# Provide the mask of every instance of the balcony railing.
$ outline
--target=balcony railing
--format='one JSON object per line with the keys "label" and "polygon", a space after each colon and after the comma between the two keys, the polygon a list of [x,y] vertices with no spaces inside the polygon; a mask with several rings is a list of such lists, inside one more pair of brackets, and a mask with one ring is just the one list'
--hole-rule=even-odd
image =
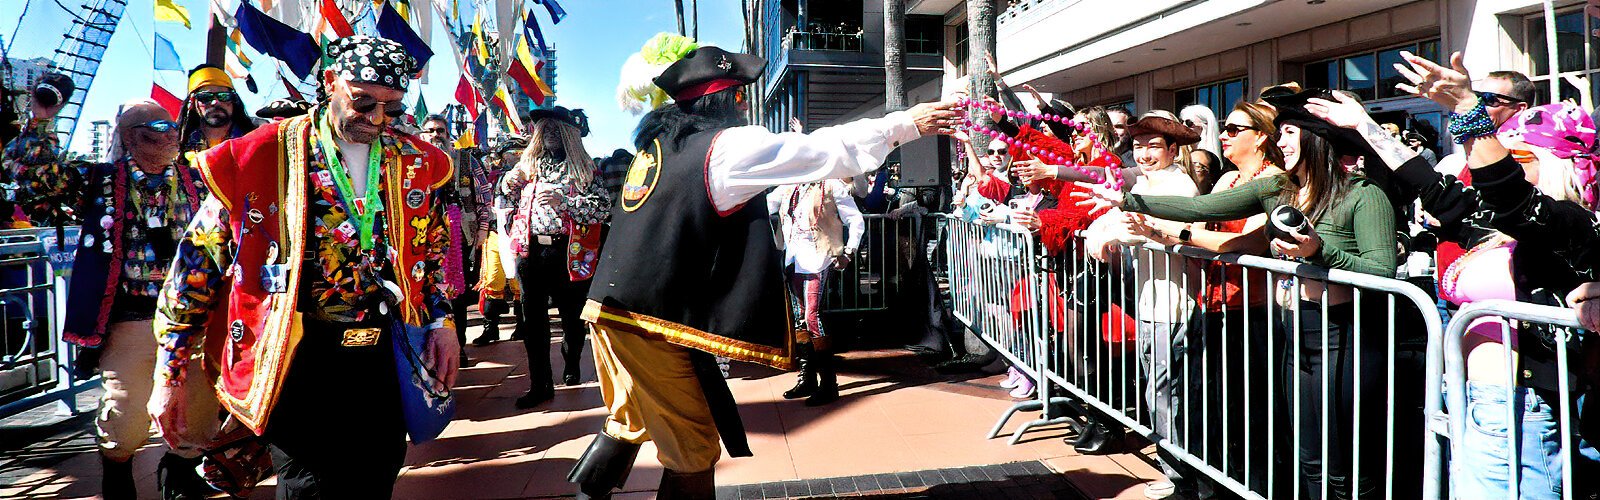
{"label": "balcony railing", "polygon": [[824,28],[811,31],[803,31],[793,30],[789,31],[783,41],[784,49],[817,50],[850,51],[860,52],[862,48],[863,31],[858,27],[851,28],[831,29]]}

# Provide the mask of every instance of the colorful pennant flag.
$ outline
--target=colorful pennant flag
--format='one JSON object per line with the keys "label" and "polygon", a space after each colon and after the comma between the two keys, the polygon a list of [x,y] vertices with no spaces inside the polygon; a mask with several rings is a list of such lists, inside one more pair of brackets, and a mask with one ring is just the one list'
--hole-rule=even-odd
{"label": "colorful pennant flag", "polygon": [[566,11],[558,4],[556,0],[533,0],[533,3],[544,5],[549,14],[552,19],[553,24],[559,24],[567,15]]}
{"label": "colorful pennant flag", "polygon": [[177,117],[181,116],[181,110],[183,105],[183,101],[170,92],[163,88],[158,84],[152,82],[151,98],[169,112],[173,117]]}
{"label": "colorful pennant flag", "polygon": [[417,120],[420,123],[427,118],[430,114],[425,102],[425,96],[419,93],[416,105],[414,106],[412,114]]}
{"label": "colorful pennant flag", "polygon": [[311,75],[317,63],[321,52],[312,37],[270,17],[255,8],[248,2],[241,2],[234,16],[244,41],[261,53],[283,61],[297,77],[304,79]]}
{"label": "colorful pennant flag", "polygon": [[500,87],[496,91],[490,103],[503,113],[507,117],[506,122],[510,132],[517,134],[521,133],[522,126],[518,114],[514,112],[509,102],[509,98],[506,93],[504,87]]}
{"label": "colorful pennant flag", "polygon": [[319,8],[322,19],[320,31],[331,31],[333,36],[326,37],[330,40],[345,37],[352,36],[355,32],[338,6],[337,0],[322,0]]}
{"label": "colorful pennant flag", "polygon": [[467,149],[476,147],[477,143],[475,139],[475,129],[468,129],[454,142],[453,147],[457,149]]}
{"label": "colorful pennant flag", "polygon": [[465,107],[469,115],[473,120],[477,120],[479,116],[479,104],[483,102],[481,96],[478,91],[465,74],[460,77],[455,94],[456,101]]}
{"label": "colorful pennant flag", "polygon": [[173,43],[160,33],[158,32],[154,34],[153,61],[154,70],[161,70],[184,71],[185,67],[182,63]]}
{"label": "colorful pennant flag", "polygon": [[226,49],[225,64],[227,72],[235,79],[248,77],[253,63],[243,50],[242,33],[237,29],[233,29],[225,41]]}
{"label": "colorful pennant flag", "polygon": [[154,18],[156,21],[180,23],[187,29],[191,28],[190,14],[186,8],[176,3],[176,0],[154,0]]}
{"label": "colorful pennant flag", "polygon": [[478,63],[483,66],[487,66],[489,54],[484,35],[482,25],[482,19],[481,14],[476,16],[472,27],[473,41]]}
{"label": "colorful pennant flag", "polygon": [[426,67],[427,62],[433,55],[432,51],[424,40],[415,33],[407,22],[393,7],[393,2],[387,2],[383,7],[377,21],[377,28],[380,35],[384,38],[397,42],[418,61],[418,67]]}
{"label": "colorful pennant flag", "polygon": [[526,36],[518,40],[515,56],[510,62],[507,69],[507,75],[517,83],[522,92],[526,94],[536,103],[543,105],[548,98],[554,97],[554,92],[540,76],[539,72],[544,65],[544,61],[533,56],[529,48]]}

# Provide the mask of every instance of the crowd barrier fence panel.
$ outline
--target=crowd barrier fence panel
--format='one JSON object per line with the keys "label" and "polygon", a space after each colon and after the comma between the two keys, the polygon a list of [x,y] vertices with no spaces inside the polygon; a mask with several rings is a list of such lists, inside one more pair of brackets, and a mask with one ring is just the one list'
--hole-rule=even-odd
{"label": "crowd barrier fence panel", "polygon": [[[1445,413],[1429,413],[1432,419],[1429,431],[1440,439],[1448,438],[1453,450],[1464,445],[1463,437],[1467,424],[1466,356],[1463,351],[1463,341],[1474,321],[1480,318],[1497,317],[1510,320],[1499,324],[1499,340],[1505,346],[1515,345],[1509,321],[1516,321],[1525,326],[1538,324],[1557,329],[1555,351],[1558,374],[1572,374],[1568,350],[1569,344],[1581,328],[1572,309],[1504,300],[1487,300],[1462,306],[1452,317],[1444,336],[1444,385],[1430,384],[1428,396],[1430,400],[1445,399]],[[1560,429],[1563,470],[1561,482],[1563,498],[1575,498],[1572,457],[1574,413],[1570,396],[1573,392],[1573,376],[1559,376],[1558,381],[1559,401],[1555,403],[1562,418],[1556,422]],[[1507,421],[1508,483],[1507,499],[1519,499],[1521,434],[1520,417],[1521,407],[1507,403]],[[1429,477],[1443,477],[1450,469],[1449,457],[1429,457]],[[1519,374],[1513,349],[1507,349],[1505,359],[1506,374]],[[1513,392],[1519,385],[1506,383],[1507,401],[1518,401]],[[1441,500],[1440,493],[1427,500]]]}
{"label": "crowd barrier fence panel", "polygon": [[75,380],[68,370],[75,354],[61,336],[66,284],[76,246],[78,227],[0,230],[0,294],[0,419],[47,403],[61,401],[73,415],[79,412],[75,395],[99,385],[99,379]]}
{"label": "crowd barrier fence panel", "polygon": [[[915,251],[921,251],[921,247],[901,248],[908,244],[920,245],[923,240],[924,225],[921,217],[891,218],[881,214],[864,215],[865,230],[858,249],[845,269],[829,273],[822,313],[831,313],[882,311],[891,307],[894,299],[907,292],[904,288],[907,283],[906,276],[911,270]],[[925,290],[909,290],[909,293],[925,293]]]}
{"label": "crowd barrier fence panel", "polygon": [[[1347,443],[1330,442],[1329,432],[1301,436],[1302,424],[1317,423],[1316,429],[1330,429],[1330,417],[1350,417],[1350,476],[1379,478],[1371,493],[1395,499],[1397,479],[1403,495],[1436,498],[1443,481],[1438,471],[1408,460],[1400,466],[1420,468],[1421,477],[1396,478],[1397,388],[1422,396],[1442,378],[1441,322],[1431,296],[1410,282],[1266,257],[1213,253],[1191,247],[1122,246],[1121,257],[1104,264],[1089,257],[1079,239],[1058,256],[1043,256],[1023,229],[947,219],[948,277],[956,316],[1021,371],[1040,382],[1037,399],[1012,406],[997,424],[991,438],[1017,411],[1044,410],[1046,414],[1016,431],[1012,443],[1030,428],[1068,421],[1058,404],[1084,405],[1155,441],[1163,455],[1245,498],[1271,498],[1273,490],[1298,500],[1305,472],[1293,464],[1297,446],[1312,446],[1322,459]],[[1302,415],[1303,405],[1330,408],[1336,393],[1330,369],[1312,382],[1300,382],[1302,370],[1330,364],[1330,345],[1350,346],[1351,366],[1365,367],[1381,361],[1384,381],[1351,384],[1350,414],[1332,415],[1330,410]],[[1215,310],[1196,294],[1230,272],[1238,275],[1245,308]],[[1419,426],[1419,432],[1399,437],[1404,440],[1423,435],[1422,464],[1441,459],[1441,438],[1420,431],[1426,416],[1438,413],[1443,401],[1430,397],[1401,424]],[[1302,282],[1348,286],[1350,301],[1331,305],[1328,285],[1302,307]],[[1403,355],[1422,355],[1422,380],[1397,380],[1397,359]],[[1149,336],[1156,322],[1187,325],[1191,331],[1183,335]],[[1275,376],[1271,355],[1284,351],[1293,355],[1287,374]],[[1147,391],[1170,398],[1158,422],[1145,395]],[[1181,373],[1162,379],[1165,394],[1153,392],[1150,370]],[[1348,332],[1330,330],[1329,311],[1349,317]],[[1247,340],[1262,343],[1269,362],[1248,358]],[[1320,469],[1320,489],[1307,496],[1329,498],[1329,470]],[[1273,473],[1273,456],[1289,456],[1292,472]],[[1125,321],[1137,325],[1134,340],[1142,349],[1129,349]],[[1402,333],[1414,341],[1417,353],[1401,353]],[[1401,331],[1396,322],[1403,316],[1422,330]],[[1176,293],[1150,293],[1167,280]],[[1301,316],[1319,328],[1300,334]],[[1131,359],[1147,349],[1148,368]],[[1273,436],[1293,434],[1286,450]],[[1383,433],[1371,432],[1381,408]],[[1399,442],[1405,453],[1415,452],[1417,442]],[[1374,446],[1381,446],[1383,458],[1369,457]],[[1215,336],[1205,331],[1213,322],[1221,325]],[[1314,354],[1302,366],[1308,341]],[[1364,341],[1377,328],[1387,335]],[[1360,485],[1353,480],[1348,486],[1354,498]],[[1269,418],[1258,418],[1264,400]],[[1113,304],[1127,316],[1111,315]],[[1193,345],[1166,343],[1180,338]],[[1237,347],[1206,347],[1207,342]],[[1278,403],[1292,403],[1285,413]]]}

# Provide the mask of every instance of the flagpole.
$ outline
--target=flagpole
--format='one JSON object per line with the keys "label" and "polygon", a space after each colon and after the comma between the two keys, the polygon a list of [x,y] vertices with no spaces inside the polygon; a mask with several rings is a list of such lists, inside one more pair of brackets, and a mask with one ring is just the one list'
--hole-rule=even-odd
{"label": "flagpole", "polygon": [[225,67],[227,30],[217,18],[215,13],[208,8],[207,13],[208,24],[207,31],[206,63],[218,67]]}

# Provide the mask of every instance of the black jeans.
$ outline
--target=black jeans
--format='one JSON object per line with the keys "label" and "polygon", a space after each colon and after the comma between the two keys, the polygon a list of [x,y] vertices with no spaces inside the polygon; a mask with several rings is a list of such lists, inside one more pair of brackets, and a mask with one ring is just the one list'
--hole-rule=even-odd
{"label": "black jeans", "polygon": [[518,327],[524,329],[523,340],[529,359],[530,390],[553,390],[554,386],[551,376],[551,364],[548,351],[551,338],[551,328],[546,300],[552,301],[558,309],[563,331],[561,351],[564,363],[575,369],[585,341],[587,326],[580,316],[587,297],[589,281],[572,282],[566,269],[566,255],[567,237],[559,236],[550,245],[541,245],[535,240],[529,242],[528,254],[520,263],[518,273],[523,292],[522,296],[524,316]]}
{"label": "black jeans", "polygon": [[[1297,381],[1298,396],[1289,392],[1290,403],[1300,411],[1298,450],[1302,498],[1321,498],[1322,474],[1327,470],[1329,498],[1376,498],[1382,495],[1384,464],[1386,396],[1385,367],[1386,315],[1376,310],[1360,315],[1350,303],[1328,306],[1325,315],[1321,304],[1301,300],[1297,329],[1294,309],[1284,308],[1282,321],[1298,338],[1291,338],[1283,368],[1289,374],[1285,379]],[[1362,435],[1354,435],[1356,403],[1354,392],[1358,384],[1363,388],[1361,408]],[[1364,320],[1360,345],[1355,344],[1354,329],[1357,320]],[[1353,463],[1358,455],[1361,461],[1361,477],[1352,479]],[[1325,342],[1321,326],[1324,319],[1329,324]],[[1325,432],[1328,445],[1326,451],[1321,447]],[[1325,376],[1328,387],[1327,394],[1322,390]],[[1355,360],[1358,349],[1361,356],[1360,365]],[[1352,496],[1352,484],[1356,484],[1356,494]],[[1327,429],[1323,428],[1323,419],[1328,421]]]}
{"label": "black jeans", "polygon": [[[1203,318],[1207,356],[1202,360],[1211,383],[1207,384],[1205,411],[1210,423],[1207,427],[1208,447],[1192,442],[1191,451],[1197,455],[1204,448],[1206,460],[1252,490],[1268,498],[1286,498],[1291,496],[1290,484],[1293,480],[1291,451],[1292,421],[1285,398],[1273,397],[1289,391],[1284,371],[1274,368],[1284,359],[1288,335],[1264,305],[1204,313]],[[1268,491],[1269,477],[1276,477],[1276,491]]]}
{"label": "black jeans", "polygon": [[276,493],[278,499],[316,499],[389,498],[406,453],[405,429],[399,394],[398,378],[389,332],[385,331],[377,345],[362,347],[340,346],[345,328],[370,325],[334,324],[307,320],[302,338],[265,432],[278,478]]}

